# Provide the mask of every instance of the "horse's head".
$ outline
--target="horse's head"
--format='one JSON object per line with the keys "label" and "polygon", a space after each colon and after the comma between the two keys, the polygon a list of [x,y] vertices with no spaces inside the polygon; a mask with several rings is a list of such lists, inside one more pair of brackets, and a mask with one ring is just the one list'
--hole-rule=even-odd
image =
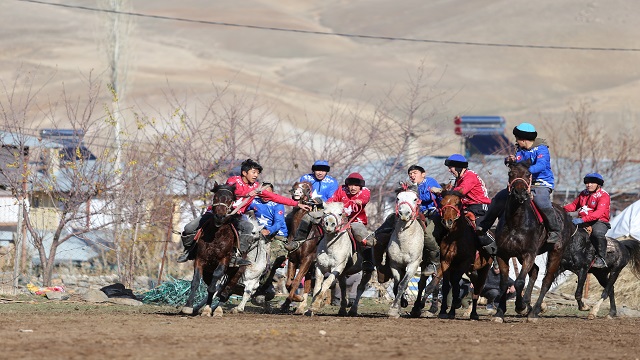
{"label": "horse's head", "polygon": [[344,211],[344,204],[340,202],[327,203],[323,212],[322,222],[322,226],[324,230],[328,233],[333,233],[339,230],[346,221],[346,217]]}
{"label": "horse's head", "polygon": [[214,223],[217,227],[221,226],[225,218],[232,210],[232,206],[236,199],[235,192],[235,184],[231,185],[224,184],[220,185],[216,182],[212,190],[213,194],[213,200],[212,209],[214,216]]}
{"label": "horse's head", "polygon": [[460,192],[456,191],[446,191],[442,193],[441,208],[441,217],[443,225],[449,229],[452,229],[456,221],[461,217],[462,209],[462,200],[463,196]]}
{"label": "horse's head", "polygon": [[265,227],[257,220],[253,211],[248,211],[245,215],[248,220],[253,226],[251,233],[252,236],[254,240],[259,238],[261,234],[261,230]]}
{"label": "horse's head", "polygon": [[531,189],[532,175],[528,168],[531,164],[530,160],[526,160],[518,163],[508,163],[509,171],[508,175],[509,177],[508,188],[509,194],[515,196],[513,197],[521,203],[523,203],[531,198]]}
{"label": "horse's head", "polygon": [[416,191],[415,185],[414,187],[405,187],[402,191],[398,192],[396,200],[396,214],[400,220],[405,221],[415,220],[419,212],[420,200]]}
{"label": "horse's head", "polygon": [[312,188],[310,183],[305,181],[306,182],[295,182],[292,187],[290,191],[293,200],[300,201],[304,201],[309,199],[311,195]]}

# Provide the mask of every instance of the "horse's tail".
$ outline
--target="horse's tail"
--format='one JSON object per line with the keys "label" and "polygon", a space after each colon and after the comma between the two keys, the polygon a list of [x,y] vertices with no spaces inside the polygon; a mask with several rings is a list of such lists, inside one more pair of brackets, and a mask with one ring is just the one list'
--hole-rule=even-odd
{"label": "horse's tail", "polygon": [[634,240],[623,240],[619,242],[629,251],[630,255],[630,261],[632,265],[631,270],[636,277],[640,279],[640,241]]}

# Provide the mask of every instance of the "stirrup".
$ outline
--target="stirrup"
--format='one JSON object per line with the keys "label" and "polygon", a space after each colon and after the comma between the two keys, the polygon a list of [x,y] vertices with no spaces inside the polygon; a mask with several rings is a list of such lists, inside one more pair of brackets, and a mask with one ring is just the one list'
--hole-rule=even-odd
{"label": "stirrup", "polygon": [[229,263],[229,267],[234,267],[247,266],[252,265],[252,262],[248,260],[244,259],[239,255],[232,255],[231,259]]}
{"label": "stirrup", "polygon": [[283,244],[284,249],[288,251],[288,252],[292,252],[297,250],[305,240],[292,240],[294,241],[287,242]]}
{"label": "stirrup", "polygon": [[607,268],[608,264],[607,266],[605,259],[600,256],[597,255],[594,259],[593,264],[590,266],[593,268]]}

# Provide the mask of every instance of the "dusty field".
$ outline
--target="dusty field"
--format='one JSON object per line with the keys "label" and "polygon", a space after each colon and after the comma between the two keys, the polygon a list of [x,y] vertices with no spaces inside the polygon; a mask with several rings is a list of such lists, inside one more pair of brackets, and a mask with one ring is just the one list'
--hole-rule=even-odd
{"label": "dusty field", "polygon": [[382,359],[390,358],[507,359],[638,359],[640,351],[640,320],[632,318],[586,320],[586,314],[577,314],[571,310],[556,309],[536,323],[527,323],[520,317],[507,317],[505,324],[492,323],[486,315],[476,322],[460,319],[450,321],[428,318],[415,319],[403,318],[392,320],[383,316],[385,305],[367,306],[362,317],[355,318],[335,317],[336,307],[327,307],[325,314],[312,317],[289,315],[251,313],[213,318],[179,316],[174,308],[146,306],[133,308],[111,305],[88,305],[84,303],[40,303],[0,303],[0,336],[2,343],[1,359],[57,358],[72,359],[132,358],[137,359],[212,358],[245,359],[254,358],[267,359],[293,356],[298,359],[343,358],[355,359],[376,357]]}

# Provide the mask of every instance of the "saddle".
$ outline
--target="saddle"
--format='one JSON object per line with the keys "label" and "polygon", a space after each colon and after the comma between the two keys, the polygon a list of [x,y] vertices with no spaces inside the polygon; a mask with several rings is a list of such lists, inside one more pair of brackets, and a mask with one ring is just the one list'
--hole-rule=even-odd
{"label": "saddle", "polygon": [[472,228],[475,232],[476,228],[476,217],[474,213],[470,211],[465,211],[464,215],[468,223]]}

